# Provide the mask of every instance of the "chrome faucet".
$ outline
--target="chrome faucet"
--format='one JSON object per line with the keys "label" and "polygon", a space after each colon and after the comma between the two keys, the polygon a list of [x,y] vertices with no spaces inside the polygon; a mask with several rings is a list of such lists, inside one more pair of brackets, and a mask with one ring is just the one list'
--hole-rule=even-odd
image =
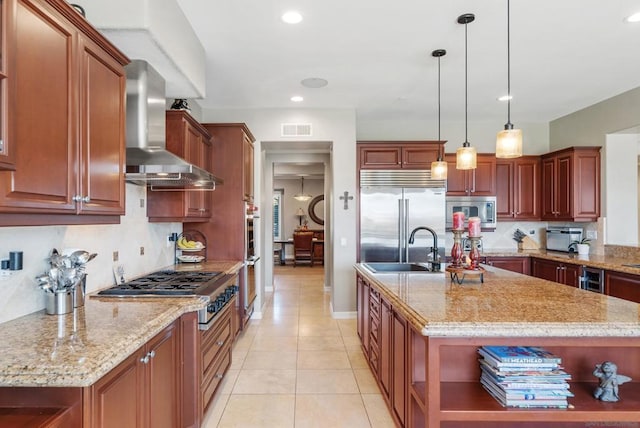
{"label": "chrome faucet", "polygon": [[425,230],[431,233],[433,237],[433,247],[431,248],[432,256],[432,261],[430,262],[432,267],[432,271],[440,271],[440,264],[438,261],[438,247],[437,236],[436,232],[432,229],[424,226],[421,226],[414,229],[411,233],[408,242],[409,244],[413,244],[415,240],[415,235],[417,231],[421,230]]}

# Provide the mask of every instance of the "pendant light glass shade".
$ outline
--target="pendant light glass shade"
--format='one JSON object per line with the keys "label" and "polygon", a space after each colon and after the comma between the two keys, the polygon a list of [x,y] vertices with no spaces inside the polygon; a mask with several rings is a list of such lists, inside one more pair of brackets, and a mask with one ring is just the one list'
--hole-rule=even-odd
{"label": "pendant light glass shade", "polygon": [[431,178],[439,180],[447,180],[448,165],[446,161],[439,160],[431,162]]}
{"label": "pendant light glass shade", "polygon": [[305,194],[304,191],[304,177],[301,177],[301,192],[293,196],[295,200],[303,202],[308,201],[313,197],[309,194]]}
{"label": "pendant light glass shade", "polygon": [[513,129],[513,125],[511,125],[511,129],[506,129],[497,133],[496,150],[496,158],[516,158],[522,156],[522,131],[519,129]]}
{"label": "pendant light glass shade", "polygon": [[477,165],[477,153],[475,148],[471,146],[468,142],[464,142],[462,147],[458,148],[456,152],[456,169],[463,170],[476,169]]}
{"label": "pendant light glass shade", "polygon": [[498,132],[496,142],[496,158],[516,158],[522,156],[522,131],[519,129],[514,129],[514,127],[510,120],[510,102],[511,98],[510,85],[510,2],[507,0],[507,74],[508,78],[507,87],[508,85],[507,102],[508,118],[503,130]]}
{"label": "pendant light glass shade", "polygon": [[[447,178],[448,166],[447,162],[443,161],[441,154],[439,154],[437,160],[431,163],[431,178],[439,180],[446,180]],[[432,52],[432,56],[438,58],[438,141],[442,140],[441,139],[440,134],[440,121],[441,117],[440,100],[440,58],[446,54],[446,50],[442,49],[437,49]]]}
{"label": "pendant light glass shade", "polygon": [[477,153],[475,148],[471,146],[468,140],[468,59],[467,61],[468,51],[467,24],[472,22],[476,19],[474,14],[469,13],[458,16],[457,23],[465,25],[465,140],[462,146],[456,150],[456,169],[464,170],[475,169],[477,165]]}

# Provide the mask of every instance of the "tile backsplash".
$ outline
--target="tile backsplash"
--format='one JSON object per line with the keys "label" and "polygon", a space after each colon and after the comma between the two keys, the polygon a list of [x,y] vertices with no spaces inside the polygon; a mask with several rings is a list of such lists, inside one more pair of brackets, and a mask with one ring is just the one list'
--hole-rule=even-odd
{"label": "tile backsplash", "polygon": [[[113,271],[113,252],[117,251],[119,255],[119,264],[123,265],[127,276],[134,277],[173,264],[174,256],[173,246],[167,246],[167,237],[171,232],[182,232],[182,223],[149,223],[146,214],[146,188],[126,183],[126,215],[121,218],[121,223],[114,225],[50,226],[16,227],[0,227],[0,259],[9,259],[9,251],[23,251],[23,269],[19,271],[12,271],[10,276],[0,276],[0,288],[4,297],[0,300],[0,322],[4,322],[45,308],[45,294],[37,285],[35,277],[44,273],[48,266],[46,261],[54,247],[60,251],[71,249],[83,249],[99,255],[86,265],[87,279],[87,292],[91,293],[114,284]],[[144,255],[140,255],[140,247],[144,247]]]}

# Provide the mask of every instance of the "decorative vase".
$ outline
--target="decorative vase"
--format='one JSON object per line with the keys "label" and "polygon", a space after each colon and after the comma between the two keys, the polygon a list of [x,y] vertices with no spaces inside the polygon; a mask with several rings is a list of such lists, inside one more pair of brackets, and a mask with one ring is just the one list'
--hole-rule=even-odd
{"label": "decorative vase", "polygon": [[589,253],[590,246],[587,244],[576,244],[578,254],[581,255],[588,255]]}

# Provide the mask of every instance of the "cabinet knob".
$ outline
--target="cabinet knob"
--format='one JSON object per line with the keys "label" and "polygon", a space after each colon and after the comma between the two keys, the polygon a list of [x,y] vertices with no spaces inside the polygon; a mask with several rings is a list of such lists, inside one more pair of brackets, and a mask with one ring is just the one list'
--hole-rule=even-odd
{"label": "cabinet knob", "polygon": [[142,364],[147,364],[149,361],[149,354],[147,354],[139,360],[141,361],[140,362],[144,363]]}
{"label": "cabinet knob", "polygon": [[72,198],[72,201],[77,202],[81,202],[82,200],[82,196],[78,195],[74,195]]}
{"label": "cabinet knob", "polygon": [[154,358],[156,354],[155,350],[153,350],[148,353],[148,354],[150,358]]}
{"label": "cabinet knob", "polygon": [[221,379],[223,378],[223,374],[217,374],[216,373],[215,378]]}
{"label": "cabinet knob", "polygon": [[218,341],[216,344],[219,346],[223,346],[225,342],[223,341]]}
{"label": "cabinet knob", "polygon": [[91,202],[89,201],[91,200],[89,196],[84,196],[86,197],[81,198],[81,201],[85,203]]}

